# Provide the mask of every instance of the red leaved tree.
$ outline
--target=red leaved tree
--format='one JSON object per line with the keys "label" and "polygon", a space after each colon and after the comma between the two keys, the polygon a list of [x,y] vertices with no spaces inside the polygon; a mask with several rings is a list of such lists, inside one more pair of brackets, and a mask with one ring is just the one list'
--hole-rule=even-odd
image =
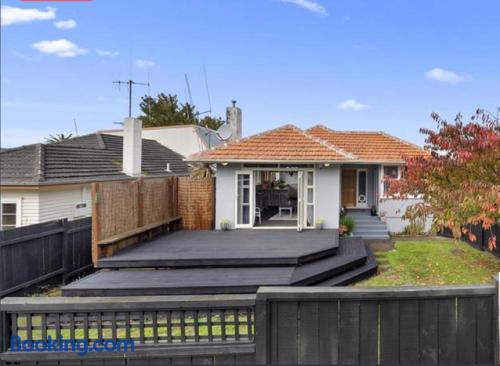
{"label": "red leaved tree", "polygon": [[[427,136],[425,148],[430,154],[425,157],[406,158],[406,166],[403,176],[400,180],[389,179],[389,195],[403,197],[420,196],[424,201],[410,207],[406,214],[413,217],[432,215],[434,229],[450,228],[455,238],[460,238],[462,233],[466,233],[471,241],[476,241],[475,235],[464,228],[468,224],[481,224],[484,230],[491,230],[493,225],[500,222],[500,126],[498,120],[481,110],[477,110],[467,123],[463,123],[463,117],[459,114],[451,124],[434,113],[430,116],[437,122],[437,131],[423,129],[419,131]],[[490,249],[496,248],[496,239],[492,232],[488,244]]]}

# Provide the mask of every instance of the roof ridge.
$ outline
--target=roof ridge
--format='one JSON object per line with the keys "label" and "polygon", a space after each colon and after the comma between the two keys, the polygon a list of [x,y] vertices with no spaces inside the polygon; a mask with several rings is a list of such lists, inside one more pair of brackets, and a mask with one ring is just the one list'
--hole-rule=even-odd
{"label": "roof ridge", "polygon": [[238,143],[254,138],[265,135],[287,128],[291,128],[298,131],[303,132],[303,131],[296,126],[292,124],[286,124],[281,126],[280,126],[270,130],[268,130],[248,136],[245,137],[238,140],[235,140],[223,145],[217,147],[222,147],[229,146],[233,144]]}
{"label": "roof ridge", "polygon": [[404,144],[409,145],[416,148],[420,150],[427,151],[422,147],[418,145],[408,141],[402,139],[398,137],[392,135],[383,131],[377,131],[381,134],[389,138],[391,138]]}
{"label": "roof ridge", "polygon": [[359,159],[356,155],[352,153],[340,148],[333,144],[318,137],[313,136],[306,132],[309,130],[316,127],[319,128],[323,128],[328,129],[328,128],[322,125],[317,125],[305,131],[303,131],[304,135],[306,136],[312,140],[319,143],[348,158],[354,160]]}

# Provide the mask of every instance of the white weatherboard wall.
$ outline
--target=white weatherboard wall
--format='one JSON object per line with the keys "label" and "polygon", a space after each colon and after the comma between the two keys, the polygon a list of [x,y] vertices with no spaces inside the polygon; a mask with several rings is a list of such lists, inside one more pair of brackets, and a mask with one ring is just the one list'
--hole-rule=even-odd
{"label": "white weatherboard wall", "polygon": [[[186,157],[193,154],[206,150],[207,148],[196,131],[195,127],[191,125],[181,126],[150,128],[142,128],[142,138],[145,139],[155,140],[162,145]],[[103,131],[103,133],[112,135],[123,136],[123,131],[118,131]]]}
{"label": "white weatherboard wall", "polygon": [[315,202],[315,220],[322,219],[324,220],[324,228],[331,229],[338,229],[339,225],[339,221],[340,199],[341,195],[340,190],[340,166],[331,166],[329,167],[316,168]]}
{"label": "white weatherboard wall", "polygon": [[235,224],[235,173],[238,168],[233,165],[222,166],[221,164],[217,164],[216,189],[216,220],[215,225],[216,229],[220,229],[220,224],[221,220],[225,219],[230,221],[233,228]]}
{"label": "white weatherboard wall", "polygon": [[25,226],[35,224],[39,222],[39,195],[38,191],[25,189],[24,190],[12,189],[8,189],[2,188],[0,191],[0,202],[11,202],[17,204],[17,214],[20,215],[20,220],[17,221],[21,226]]}
{"label": "white weatherboard wall", "polygon": [[[41,190],[39,194],[39,222],[43,222],[65,218],[72,219],[79,218],[87,216],[91,216],[91,200],[90,187],[89,185],[66,188],[62,188],[52,187],[46,190]],[[77,211],[75,206],[80,203],[85,203],[86,207]]]}
{"label": "white weatherboard wall", "polygon": [[[410,224],[409,220],[405,220],[401,217],[405,214],[407,207],[423,201],[420,199],[416,198],[414,199],[403,200],[393,199],[382,199],[379,203],[379,214],[381,218],[386,224],[389,232],[394,233],[399,233],[403,232],[406,226]],[[425,231],[429,231],[432,223],[432,219],[428,217],[425,223]]]}

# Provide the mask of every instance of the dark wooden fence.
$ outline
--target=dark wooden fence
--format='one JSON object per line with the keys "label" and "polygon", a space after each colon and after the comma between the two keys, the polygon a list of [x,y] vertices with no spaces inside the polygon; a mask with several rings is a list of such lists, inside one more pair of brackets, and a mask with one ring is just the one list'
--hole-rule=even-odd
{"label": "dark wooden fence", "polygon": [[73,221],[62,220],[27,226],[0,232],[0,297],[16,292],[48,280],[54,277],[61,276],[64,282],[82,272],[91,268],[91,217]]}
{"label": "dark wooden fence", "polygon": [[[256,295],[228,295],[80,298],[5,298],[0,305],[0,361],[21,362],[43,361],[63,364],[74,362],[80,364],[99,363],[128,364],[136,362],[141,364],[192,363],[249,363],[374,364],[499,364],[498,281],[496,285],[470,286],[448,286],[424,288],[386,288],[380,289],[308,287],[261,288]],[[84,356],[71,352],[14,352],[9,343],[10,336],[18,336],[22,339],[43,340],[48,338],[87,339],[93,342],[98,339],[131,340],[136,341],[135,352],[91,352]]]}
{"label": "dark wooden fence", "polygon": [[[474,242],[470,240],[467,234],[462,234],[461,240],[466,242],[475,248],[479,250],[485,251],[489,251],[500,258],[500,225],[493,225],[490,230],[484,230],[481,224],[476,225],[467,225],[466,229],[475,235],[476,239]],[[490,250],[488,246],[488,240],[492,235],[496,235],[496,248]],[[443,229],[439,234],[439,235],[451,238],[453,237],[451,230],[447,229]]]}
{"label": "dark wooden fence", "polygon": [[498,363],[498,287],[492,286],[462,286],[429,288],[371,289],[343,288],[261,288],[257,294],[256,321],[257,362],[267,364],[285,363],[290,364],[302,363],[315,364],[436,364],[440,363],[463,364],[489,364]]}

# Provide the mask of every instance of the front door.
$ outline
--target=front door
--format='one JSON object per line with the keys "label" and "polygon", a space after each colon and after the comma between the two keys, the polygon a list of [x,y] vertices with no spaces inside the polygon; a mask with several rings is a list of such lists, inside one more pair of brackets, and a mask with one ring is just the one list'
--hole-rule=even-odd
{"label": "front door", "polygon": [[341,186],[342,191],[341,196],[341,201],[342,207],[356,207],[356,189],[357,173],[356,169],[342,169]]}

